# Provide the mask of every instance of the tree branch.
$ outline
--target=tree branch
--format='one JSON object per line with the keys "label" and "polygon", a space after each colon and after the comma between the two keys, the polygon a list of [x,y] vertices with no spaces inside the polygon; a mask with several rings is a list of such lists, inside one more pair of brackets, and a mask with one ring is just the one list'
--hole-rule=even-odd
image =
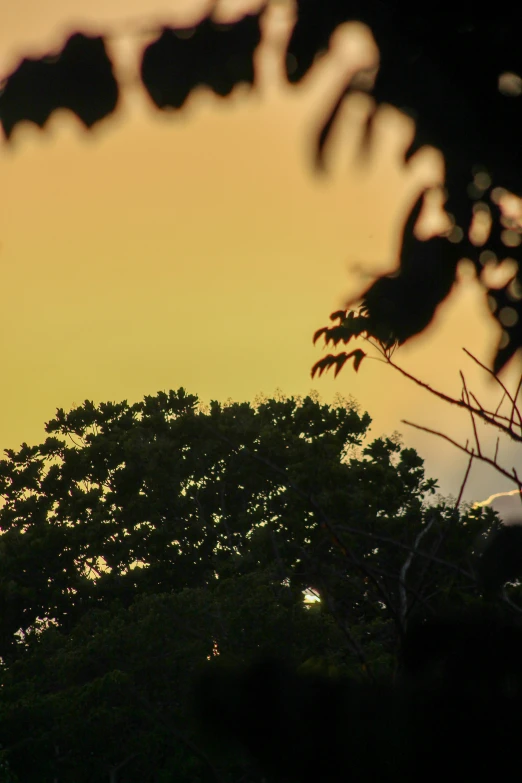
{"label": "tree branch", "polygon": [[437,436],[445,440],[471,457],[475,457],[483,462],[492,466],[502,475],[515,483],[520,491],[522,491],[522,485],[518,478],[515,468],[512,468],[512,473],[510,473],[489,457],[482,455],[475,455],[474,452],[469,450],[467,446],[464,446],[445,434],[429,428],[410,422],[406,420],[402,420],[402,423],[420,430]]}
{"label": "tree branch", "polygon": [[407,574],[414,556],[416,553],[420,542],[433,525],[435,521],[435,516],[432,516],[432,518],[429,522],[417,535],[414,542],[413,548],[407,557],[400,571],[399,584],[400,608],[400,618],[403,625],[405,627],[407,612],[407,603],[406,580]]}
{"label": "tree branch", "polygon": [[522,419],[520,411],[515,403],[518,396],[522,382],[522,375],[520,378],[514,398],[511,396],[507,388],[500,378],[495,374],[493,370],[488,367],[481,362],[469,351],[465,347],[463,350],[473,361],[490,375],[499,385],[503,391],[505,396],[509,399],[512,407],[510,419],[510,426],[512,426],[515,412],[517,413],[518,421],[518,426],[522,426]]}
{"label": "tree branch", "polygon": [[[505,416],[501,416],[496,413],[484,410],[481,406],[474,407],[468,402],[462,399],[458,400],[435,389],[431,386],[412,375],[391,360],[391,358],[385,356],[384,361],[405,377],[426,390],[436,397],[448,403],[472,412],[486,423],[494,426],[507,435],[514,441],[522,443],[522,436],[513,431],[512,426],[512,419]],[[504,420],[507,424],[502,423]]]}

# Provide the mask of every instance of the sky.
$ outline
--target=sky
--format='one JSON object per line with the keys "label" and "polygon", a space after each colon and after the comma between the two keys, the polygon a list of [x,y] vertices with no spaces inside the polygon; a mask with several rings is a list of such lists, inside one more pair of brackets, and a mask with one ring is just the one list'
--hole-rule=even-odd
{"label": "sky", "polygon": [[[335,98],[357,70],[376,68],[379,57],[369,32],[354,26],[343,28],[307,83],[301,87],[281,82],[278,55],[292,22],[282,7],[274,9],[256,63],[256,85],[252,92],[239,87],[230,98],[220,99],[200,89],[180,112],[157,112],[136,79],[139,53],[162,24],[194,24],[211,4],[194,0],[18,0],[0,7],[0,78],[15,68],[22,56],[40,56],[60,48],[71,31],[110,35],[109,44],[124,89],[117,112],[88,134],[66,111],[54,114],[43,132],[25,123],[14,132],[12,144],[0,143],[0,326],[3,342],[3,382],[0,386],[0,450],[39,441],[58,407],[67,409],[84,401],[137,400],[161,390],[184,388],[203,400],[252,400],[259,394],[305,395],[314,388],[327,403],[337,394],[354,397],[373,419],[371,436],[401,432],[405,445],[416,447],[426,462],[427,475],[439,478],[441,493],[458,495],[468,459],[447,441],[404,424],[404,420],[444,432],[463,444],[474,436],[469,419],[380,361],[364,361],[357,374],[347,365],[340,375],[311,379],[310,368],[324,353],[321,345],[313,346],[312,335],[349,296],[360,296],[375,276],[396,269],[400,229],[421,187],[443,183],[443,162],[436,150],[423,150],[406,166],[403,159],[414,129],[412,121],[389,107],[380,108],[368,167],[362,167],[357,156],[358,135],[371,104],[362,95],[347,104],[328,152],[326,173],[318,176],[311,164],[314,140]],[[500,332],[489,312],[483,287],[463,269],[457,285],[428,330],[395,353],[395,361],[407,371],[443,392],[460,398],[462,369],[468,384],[484,405],[497,403],[500,388],[462,352],[463,346],[483,362],[490,362]],[[477,502],[514,486],[488,466],[474,465],[463,496]],[[216,9],[221,21],[231,20],[256,3],[228,1]],[[499,458],[508,469],[521,460],[511,446],[500,442]],[[494,454],[496,432],[481,434],[483,451]],[[520,366],[510,368],[502,379],[513,388],[521,373]],[[418,231],[430,231],[428,210]]]}

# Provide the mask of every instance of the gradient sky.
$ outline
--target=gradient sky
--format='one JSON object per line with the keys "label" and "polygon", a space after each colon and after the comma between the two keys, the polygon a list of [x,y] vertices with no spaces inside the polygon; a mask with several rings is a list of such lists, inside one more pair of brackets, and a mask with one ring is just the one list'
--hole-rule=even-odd
{"label": "gradient sky", "polygon": [[[400,423],[404,419],[442,430],[463,443],[473,436],[469,420],[378,361],[364,362],[357,375],[347,366],[338,377],[309,378],[312,364],[323,355],[321,346],[312,347],[312,334],[350,294],[359,294],[369,283],[356,269],[357,264],[371,274],[395,269],[399,229],[420,183],[440,178],[436,155],[429,151],[406,170],[401,157],[408,145],[411,122],[385,109],[381,115],[371,167],[364,171],[356,163],[357,119],[368,109],[363,102],[353,104],[344,126],[346,141],[327,176],[317,177],[309,162],[314,133],[328,105],[323,80],[302,89],[270,82],[267,62],[263,88],[223,100],[198,92],[180,114],[155,112],[133,78],[138,55],[157,23],[194,23],[207,3],[128,0],[19,0],[0,8],[0,74],[8,75],[22,56],[39,56],[62,45],[70,31],[111,33],[111,49],[126,87],[118,113],[88,135],[68,113],[56,113],[43,133],[27,124],[15,132],[13,145],[0,144],[0,248],[3,381],[0,387],[0,449],[38,441],[57,407],[68,408],[85,400],[136,400],[162,389],[184,387],[204,400],[251,400],[259,393],[307,394],[314,387],[327,402],[337,393],[354,396],[373,418],[372,435],[399,433],[425,457],[428,474],[440,478],[441,492],[457,494],[467,461],[452,445]],[[463,345],[483,361],[490,360],[498,332],[478,283],[464,275],[428,331],[395,354],[396,361],[410,372],[447,393],[460,396],[459,368],[484,405],[498,399],[497,388],[462,354]],[[490,469],[478,466],[472,472],[464,498],[478,500],[513,487]],[[337,70],[362,51],[347,38],[336,40]],[[500,459],[508,469],[518,460],[515,450],[501,445]],[[238,13],[240,1],[221,6],[222,19]],[[495,434],[487,431],[481,445],[494,449]],[[511,368],[507,380],[512,386],[519,368]]]}

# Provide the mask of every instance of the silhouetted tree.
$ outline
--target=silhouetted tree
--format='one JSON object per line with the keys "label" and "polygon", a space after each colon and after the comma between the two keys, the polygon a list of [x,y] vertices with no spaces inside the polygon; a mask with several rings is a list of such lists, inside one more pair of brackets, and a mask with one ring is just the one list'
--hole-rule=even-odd
{"label": "silhouetted tree", "polygon": [[[349,709],[369,726],[380,699],[389,697],[379,683],[396,670],[396,657],[411,621],[428,620],[450,600],[464,607],[480,601],[479,571],[481,542],[499,523],[488,509],[456,510],[446,503],[428,504],[436,483],[425,477],[421,458],[394,439],[380,438],[363,445],[371,419],[348,400],[325,406],[312,397],[257,400],[256,404],[202,405],[181,388],[133,403],[84,404],[67,412],[60,409],[46,427],[49,437],[40,445],[11,450],[0,464],[1,664],[0,736],[6,761],[21,780],[86,782],[92,780],[140,781],[175,778],[190,781],[220,778],[235,783],[245,774],[262,783],[257,763],[231,749],[218,763],[194,726],[189,725],[191,679],[217,651],[232,672],[255,658],[283,656],[291,670],[299,668],[283,688],[284,705],[266,703],[273,712],[269,753],[275,764],[288,740],[287,769],[303,723],[290,720],[294,712],[313,722],[314,699],[327,706],[335,683],[322,695],[322,673],[352,676],[348,699],[359,700]],[[220,721],[221,729],[243,723],[241,700],[236,714],[232,696]],[[347,707],[341,690],[322,732]],[[313,586],[322,600],[308,607],[303,604],[303,589]],[[515,607],[520,601],[520,588],[513,584],[506,595]],[[309,747],[296,770],[307,770],[313,760]],[[343,744],[330,753],[333,776]],[[373,681],[370,702],[358,682]],[[307,691],[299,697],[299,684],[306,673]]]}

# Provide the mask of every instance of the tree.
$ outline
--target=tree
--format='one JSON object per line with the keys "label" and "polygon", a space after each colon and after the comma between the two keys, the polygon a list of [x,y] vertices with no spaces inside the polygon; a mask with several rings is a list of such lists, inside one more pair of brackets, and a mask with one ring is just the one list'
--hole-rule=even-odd
{"label": "tree", "polygon": [[[368,614],[392,619],[400,635],[411,607],[424,601],[425,578],[438,580],[445,561],[451,562],[460,588],[474,589],[475,578],[466,559],[484,526],[482,511],[468,511],[461,517],[444,502],[428,509],[427,499],[435,490],[436,482],[425,478],[421,457],[393,440],[380,438],[364,447],[361,457],[348,456],[346,450],[360,447],[371,420],[350,401],[328,407],[309,397],[301,401],[291,398],[223,406],[213,401],[207,412],[199,407],[197,398],[181,389],[145,398],[143,402],[95,405],[89,401],[67,413],[62,410],[45,426],[49,436],[40,446],[23,446],[0,463],[0,489],[5,503],[0,510],[2,579],[2,654],[7,660],[19,647],[18,635],[49,621],[68,631],[90,608],[115,602],[128,607],[137,595],[213,585],[217,576],[248,575],[275,563],[281,580],[288,579],[293,590],[314,586],[333,611],[355,625]],[[363,660],[359,643],[352,637],[351,644]]]}
{"label": "tree", "polygon": [[[11,452],[3,465],[6,500],[0,521],[5,529],[1,550],[4,568],[2,652],[13,668],[28,661],[38,622],[57,623],[58,630],[44,630],[42,640],[73,633],[101,605],[129,613],[139,589],[152,599],[158,589],[178,592],[210,588],[213,578],[246,579],[271,558],[288,577],[291,590],[316,582],[323,602],[346,632],[352,654],[364,660],[368,641],[367,612],[381,634],[383,624],[395,624],[389,637],[407,635],[411,608],[434,606],[425,584],[433,577],[437,594],[464,597],[476,587],[473,571],[458,563],[448,584],[437,569],[449,570],[441,553],[474,540],[483,529],[480,514],[452,514],[443,503],[428,512],[423,499],[435,486],[425,481],[417,455],[384,438],[367,447],[356,471],[325,464],[316,472],[318,455],[338,454],[342,438],[326,437],[309,450],[286,433],[284,415],[275,434],[267,424],[261,434],[252,433],[252,415],[240,407],[226,421],[211,421],[213,439],[195,415],[184,420],[178,437],[177,461],[164,463],[161,450],[171,439],[171,429],[156,410],[131,410],[131,406],[107,406],[101,413],[88,404],[71,416],[59,412],[53,431],[85,437],[83,447],[69,447],[55,437],[38,447]],[[287,54],[292,79],[299,81],[336,25],[353,15],[370,23],[384,58],[374,94],[417,115],[419,133],[411,153],[423,139],[441,146],[448,164],[449,208],[455,223],[450,236],[420,243],[413,232],[421,203],[417,204],[405,228],[399,276],[378,281],[366,292],[356,329],[382,342],[385,352],[421,331],[450,290],[459,258],[469,256],[479,271],[483,261],[518,255],[520,242],[517,226],[502,214],[499,191],[491,190],[491,206],[484,199],[491,184],[521,192],[518,140],[520,80],[516,26],[476,11],[461,13],[438,5],[435,18],[401,3],[387,15],[379,3],[348,11],[342,2],[300,4],[301,12]],[[32,119],[43,126],[51,111],[60,106],[72,109],[89,128],[116,108],[118,89],[102,39],[76,34],[55,58],[24,62],[7,80],[0,98],[0,116],[7,138],[21,119]],[[157,107],[180,107],[196,83],[207,83],[219,94],[227,94],[239,74],[251,82],[251,50],[260,38],[256,16],[226,31],[205,19],[194,32],[165,29],[143,54],[142,81]],[[489,291],[497,319],[506,328],[493,368],[498,373],[522,343],[520,280],[516,277],[502,289]],[[469,195],[477,213],[495,214],[500,223],[479,255],[473,238],[462,245],[463,231],[470,219]],[[116,701],[129,680],[115,669],[102,684]],[[200,471],[183,437],[199,436],[205,469]],[[102,759],[114,776],[133,756]],[[104,715],[100,743],[120,724]],[[187,72],[194,68],[187,81],[171,84],[177,68]],[[498,74],[511,77],[511,88],[497,89]],[[241,66],[231,67],[229,41],[240,57]],[[494,577],[494,588],[514,574],[512,569]],[[201,49],[220,53],[216,60],[201,60]],[[340,563],[350,567],[351,582],[340,578]],[[141,423],[145,411],[145,433],[134,428],[134,413]],[[346,311],[336,316],[345,330],[350,317]],[[363,355],[358,349],[351,354],[358,368]],[[22,629],[22,644],[13,642],[18,629]],[[152,431],[155,445],[143,447]],[[268,513],[278,520],[263,526]],[[401,529],[394,537],[382,534],[386,531]],[[350,355],[337,358],[338,369]],[[345,520],[347,502],[353,518]],[[352,322],[344,335],[354,336]],[[489,58],[475,56],[486,49]],[[316,524],[305,525],[308,514]],[[219,38],[221,47],[208,45]]]}
{"label": "tree", "polygon": [[0,709],[0,730],[11,765],[22,780],[60,781],[156,781],[160,780],[199,781],[237,780],[250,766],[243,754],[229,754],[216,766],[209,758],[205,746],[190,725],[192,681],[195,675],[215,654],[237,665],[261,654],[275,655],[281,647],[294,665],[313,656],[340,657],[343,636],[326,613],[308,612],[299,594],[279,582],[268,569],[240,577],[216,581],[215,588],[185,588],[180,591],[137,596],[128,608],[114,605],[88,611],[68,634],[54,627],[28,637],[24,654],[2,672],[2,705]]}
{"label": "tree", "polygon": [[[254,403],[201,406],[197,398],[180,389],[135,403],[84,404],[68,412],[59,409],[42,444],[9,452],[0,465],[3,505],[0,511],[2,570],[2,703],[0,729],[9,762],[21,779],[111,779],[148,780],[175,766],[177,779],[235,773],[232,751],[216,772],[197,736],[185,726],[190,705],[189,678],[216,653],[235,668],[257,657],[285,654],[289,665],[307,672],[335,671],[362,680],[393,674],[398,650],[412,618],[428,617],[451,598],[466,606],[480,599],[478,554],[482,537],[499,523],[484,509],[459,511],[443,501],[428,504],[436,483],[425,477],[421,458],[394,438],[380,438],[364,445],[371,419],[349,400],[323,406],[315,397],[261,399]],[[312,586],[322,600],[308,608],[303,602],[303,590]],[[519,589],[512,585],[509,600],[517,602]]]}
{"label": "tree", "polygon": [[[518,739],[520,732],[522,626],[492,607],[485,606],[446,615],[408,629],[404,645],[405,668],[400,679],[369,683],[295,672],[275,661],[264,661],[241,671],[206,670],[194,692],[202,728],[212,735],[218,748],[230,747],[234,742],[250,751],[268,780],[314,783],[319,769],[323,780],[335,783],[351,775],[355,779],[399,779],[413,782],[421,775],[429,780],[438,780],[450,769],[460,776],[487,783],[504,770],[515,769],[518,762]],[[313,736],[307,741],[311,715],[315,716]]]}

